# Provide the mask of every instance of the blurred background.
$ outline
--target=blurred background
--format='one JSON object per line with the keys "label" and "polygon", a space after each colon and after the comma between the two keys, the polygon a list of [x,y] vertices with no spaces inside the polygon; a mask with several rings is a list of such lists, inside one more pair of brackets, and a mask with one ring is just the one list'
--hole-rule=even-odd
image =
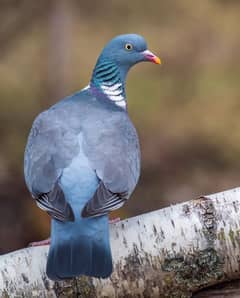
{"label": "blurred background", "polygon": [[50,0],[32,1],[0,0],[0,127],[0,254],[26,246],[29,242],[46,238],[49,234],[49,217],[36,206],[25,186],[23,175],[23,155],[27,136],[36,115],[60,99],[84,87],[88,84],[96,59],[106,42],[115,35],[123,33],[140,33],[148,40],[149,49],[161,57],[163,64],[158,66],[148,63],[138,65],[130,72],[127,82],[127,91],[130,115],[139,132],[142,150],[142,175],[136,190],[130,202],[116,214],[124,218],[157,209],[175,203],[240,185],[240,69],[239,65],[240,33],[240,2],[236,0],[204,0],[196,2],[189,0],[150,1],[138,0],[104,1]]}

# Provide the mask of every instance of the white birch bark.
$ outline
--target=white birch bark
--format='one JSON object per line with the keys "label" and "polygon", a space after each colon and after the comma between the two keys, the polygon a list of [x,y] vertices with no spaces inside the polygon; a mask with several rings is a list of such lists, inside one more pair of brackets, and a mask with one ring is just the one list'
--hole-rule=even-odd
{"label": "white birch bark", "polygon": [[202,288],[228,280],[240,278],[240,188],[231,190],[193,200],[122,221],[112,225],[110,229],[112,250],[114,265],[114,271],[111,277],[105,280],[84,277],[62,282],[53,282],[46,278],[45,270],[48,247],[27,248],[0,256],[0,297],[135,297],[191,297],[192,293]]}

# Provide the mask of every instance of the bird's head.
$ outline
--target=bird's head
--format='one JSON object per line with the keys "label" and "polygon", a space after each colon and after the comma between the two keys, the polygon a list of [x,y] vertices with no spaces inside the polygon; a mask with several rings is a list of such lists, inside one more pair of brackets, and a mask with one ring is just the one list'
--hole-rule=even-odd
{"label": "bird's head", "polygon": [[129,68],[137,63],[145,61],[149,61],[157,64],[161,64],[161,60],[155,55],[147,49],[147,44],[145,40],[142,36],[135,34],[127,34],[123,35],[120,35],[114,38],[106,45],[101,54],[98,60],[108,60],[117,64],[121,69],[121,67],[129,69]]}
{"label": "bird's head", "polygon": [[125,86],[126,76],[130,68],[137,63],[141,62],[148,61],[152,62],[156,64],[160,64],[161,62],[159,58],[147,49],[147,45],[145,40],[142,36],[135,34],[128,34],[124,35],[120,35],[112,39],[105,47],[99,57],[96,65],[94,69],[90,85],[92,89],[99,91],[113,101],[117,102],[118,105],[124,106],[126,105],[125,101],[126,97],[125,90]]}

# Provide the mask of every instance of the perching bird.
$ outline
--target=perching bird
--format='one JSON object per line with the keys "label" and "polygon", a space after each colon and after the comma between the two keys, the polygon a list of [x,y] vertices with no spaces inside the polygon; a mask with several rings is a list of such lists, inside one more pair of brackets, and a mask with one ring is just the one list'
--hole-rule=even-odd
{"label": "perching bird", "polygon": [[62,100],[39,115],[34,122],[28,140],[25,152],[24,169],[26,183],[38,206],[49,213],[52,218],[51,223],[51,242],[47,264],[47,276],[53,280],[60,280],[82,275],[105,278],[112,274],[112,260],[109,239],[108,213],[122,206],[128,199],[136,186],[140,172],[140,151],[137,133],[128,115],[125,88],[126,75],[131,67],[138,62],[150,61],[160,65],[160,59],[148,50],[146,42],[143,37],[134,34],[116,36],[104,48],[96,63],[89,86]]}

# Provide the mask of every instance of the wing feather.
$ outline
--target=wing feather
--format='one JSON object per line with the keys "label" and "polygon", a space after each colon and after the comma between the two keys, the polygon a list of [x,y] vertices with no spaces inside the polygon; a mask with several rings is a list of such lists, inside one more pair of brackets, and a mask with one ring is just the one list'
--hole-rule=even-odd
{"label": "wing feather", "polygon": [[35,197],[37,205],[43,210],[48,212],[52,217],[56,219],[64,222],[69,221],[74,221],[74,215],[73,211],[71,207],[67,202],[65,198],[64,194],[61,188],[57,182],[51,192],[39,194],[36,198]]}
{"label": "wing feather", "polygon": [[49,213],[52,217],[61,221],[74,221],[74,215],[71,207],[66,200],[63,192],[60,186],[59,182],[63,169],[70,164],[71,160],[77,153],[79,149],[78,147],[76,135],[66,126],[65,122],[60,121],[57,114],[53,111],[49,110],[40,114],[34,122],[28,140],[25,152],[24,167],[24,171],[26,183],[32,195],[35,199],[38,206]]}
{"label": "wing feather", "polygon": [[125,193],[114,193],[107,189],[102,181],[101,181],[94,195],[91,199],[85,206],[82,211],[82,217],[89,217],[100,216],[108,213],[109,212],[119,208],[124,204],[127,199],[127,198]]}

